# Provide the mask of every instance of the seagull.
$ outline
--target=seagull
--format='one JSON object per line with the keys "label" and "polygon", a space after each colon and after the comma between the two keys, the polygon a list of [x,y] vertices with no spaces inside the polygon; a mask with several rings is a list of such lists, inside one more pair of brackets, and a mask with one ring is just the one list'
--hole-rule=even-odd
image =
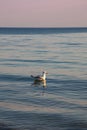
{"label": "seagull", "polygon": [[47,72],[45,71],[41,73],[43,74],[41,75],[35,76],[31,75],[32,79],[33,77],[35,81],[45,81],[46,80],[46,76]]}

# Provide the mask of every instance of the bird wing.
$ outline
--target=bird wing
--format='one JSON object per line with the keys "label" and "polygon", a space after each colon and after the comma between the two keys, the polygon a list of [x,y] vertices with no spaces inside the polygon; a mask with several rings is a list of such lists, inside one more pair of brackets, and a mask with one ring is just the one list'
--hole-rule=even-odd
{"label": "bird wing", "polygon": [[39,75],[35,76],[31,75],[31,77],[37,79],[42,77]]}

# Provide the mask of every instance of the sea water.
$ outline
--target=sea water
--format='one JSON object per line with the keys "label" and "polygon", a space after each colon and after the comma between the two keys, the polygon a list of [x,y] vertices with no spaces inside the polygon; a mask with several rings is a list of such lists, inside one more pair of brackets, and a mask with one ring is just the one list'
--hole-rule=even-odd
{"label": "sea water", "polygon": [[[87,130],[87,28],[0,28],[0,130],[4,129],[5,130],[9,129],[20,130]],[[31,77],[31,75],[40,75],[44,71],[48,71],[46,82],[46,87],[41,84],[34,84],[34,80]]]}

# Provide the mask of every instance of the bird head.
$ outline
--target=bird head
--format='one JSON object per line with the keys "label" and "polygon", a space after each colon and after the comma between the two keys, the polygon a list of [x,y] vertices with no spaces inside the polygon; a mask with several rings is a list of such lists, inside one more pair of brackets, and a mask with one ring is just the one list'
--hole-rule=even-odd
{"label": "bird head", "polygon": [[43,74],[49,74],[45,71],[43,71]]}

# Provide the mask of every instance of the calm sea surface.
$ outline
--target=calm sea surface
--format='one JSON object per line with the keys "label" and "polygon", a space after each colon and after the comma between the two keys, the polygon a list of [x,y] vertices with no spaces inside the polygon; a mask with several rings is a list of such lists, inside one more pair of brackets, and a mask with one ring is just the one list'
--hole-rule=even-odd
{"label": "calm sea surface", "polygon": [[[9,130],[51,130],[87,130],[87,28],[0,28],[0,130],[9,128]],[[33,80],[29,75],[37,75],[41,74],[44,70],[48,72],[47,76],[46,85],[44,88],[42,84],[33,84]]]}

